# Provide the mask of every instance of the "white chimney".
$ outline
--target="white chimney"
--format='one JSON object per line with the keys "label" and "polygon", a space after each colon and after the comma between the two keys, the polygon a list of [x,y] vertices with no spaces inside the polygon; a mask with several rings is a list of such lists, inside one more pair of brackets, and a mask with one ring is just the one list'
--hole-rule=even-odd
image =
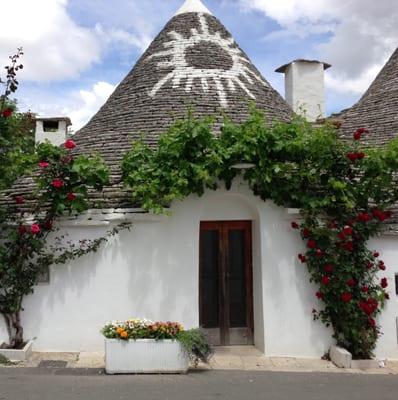
{"label": "white chimney", "polygon": [[36,143],[42,143],[47,140],[54,145],[58,146],[64,143],[66,139],[68,131],[68,127],[72,124],[71,123],[70,119],[66,117],[36,117],[35,139]]}
{"label": "white chimney", "polygon": [[305,117],[308,121],[313,122],[320,118],[325,118],[325,98],[324,75],[324,71],[332,66],[326,63],[314,60],[297,59],[280,67],[275,71],[285,74],[285,99],[296,113]]}

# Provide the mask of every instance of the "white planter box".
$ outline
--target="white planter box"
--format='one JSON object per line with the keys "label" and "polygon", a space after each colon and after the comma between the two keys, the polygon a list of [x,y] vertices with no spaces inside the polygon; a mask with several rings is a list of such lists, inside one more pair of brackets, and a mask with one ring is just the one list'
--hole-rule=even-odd
{"label": "white planter box", "polygon": [[179,342],[175,340],[165,340],[143,339],[126,341],[115,339],[105,339],[105,365],[106,373],[111,374],[134,373],[186,373],[189,367],[189,358]]}
{"label": "white planter box", "polygon": [[29,357],[32,351],[33,341],[28,341],[23,349],[19,350],[9,349],[0,349],[0,354],[4,356],[10,360],[11,361],[26,361]]}

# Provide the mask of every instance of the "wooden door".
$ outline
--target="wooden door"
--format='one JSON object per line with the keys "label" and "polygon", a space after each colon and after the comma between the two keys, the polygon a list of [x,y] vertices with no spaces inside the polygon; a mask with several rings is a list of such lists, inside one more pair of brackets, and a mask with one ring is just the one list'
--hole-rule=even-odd
{"label": "wooden door", "polygon": [[216,222],[202,222],[200,228],[200,281],[199,286],[200,326],[204,329],[212,345],[253,345],[253,303],[251,221],[218,221]]}

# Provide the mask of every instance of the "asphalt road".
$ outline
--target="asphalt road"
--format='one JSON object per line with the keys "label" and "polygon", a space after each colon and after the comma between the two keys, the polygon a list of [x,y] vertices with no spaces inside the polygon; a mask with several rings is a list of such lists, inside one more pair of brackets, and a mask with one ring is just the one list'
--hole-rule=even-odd
{"label": "asphalt road", "polygon": [[123,399],[136,400],[187,400],[206,400],[210,399],[247,400],[257,399],[274,400],[398,400],[398,377],[393,375],[363,375],[327,373],[293,373],[230,371],[198,371],[184,376],[166,375],[134,376],[107,376],[91,370],[42,369],[0,368],[0,400],[72,400],[76,399],[93,400],[118,400]]}

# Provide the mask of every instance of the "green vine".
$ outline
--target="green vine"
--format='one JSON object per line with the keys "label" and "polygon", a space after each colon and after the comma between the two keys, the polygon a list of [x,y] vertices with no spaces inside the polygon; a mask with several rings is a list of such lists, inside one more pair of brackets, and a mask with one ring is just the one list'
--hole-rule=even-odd
{"label": "green vine", "polygon": [[245,170],[243,176],[254,193],[264,201],[271,200],[280,206],[301,208],[302,224],[293,223],[293,228],[300,229],[307,246],[306,254],[299,254],[299,260],[307,264],[311,280],[321,286],[316,295],[325,307],[319,312],[314,310],[314,317],[333,327],[335,340],[351,351],[354,357],[371,357],[381,330],[375,319],[388,297],[386,277],[378,281],[377,273],[386,268],[376,253],[366,248],[367,241],[382,231],[384,222],[392,215],[387,211],[398,199],[398,139],[392,141],[384,148],[363,148],[362,141],[369,133],[361,127],[354,133],[353,141],[345,142],[341,140],[332,124],[315,127],[300,118],[288,123],[267,124],[260,112],[253,109],[250,118],[239,126],[225,119],[219,137],[213,134],[212,119],[196,120],[190,114],[186,119],[178,121],[160,138],[158,147],[150,148],[142,142],[136,142],[124,158],[122,166],[124,183],[132,190],[133,200],[149,211],[164,213],[173,200],[182,199],[191,194],[202,195],[206,189],[216,190],[219,182],[224,182],[228,189],[239,171],[233,168],[236,163],[249,162],[255,167]]}

